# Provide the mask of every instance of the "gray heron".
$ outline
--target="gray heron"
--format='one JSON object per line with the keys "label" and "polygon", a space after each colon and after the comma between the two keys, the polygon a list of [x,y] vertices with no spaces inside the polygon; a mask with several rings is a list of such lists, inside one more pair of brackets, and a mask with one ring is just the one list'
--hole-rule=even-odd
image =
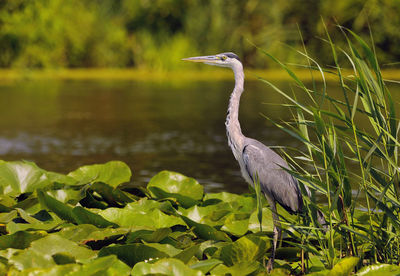
{"label": "gray heron", "polygon": [[272,211],[273,221],[274,226],[273,231],[273,245],[271,255],[268,261],[267,270],[271,271],[273,267],[277,243],[281,236],[281,227],[276,207],[276,201],[290,213],[299,213],[303,212],[303,198],[297,180],[289,173],[284,169],[289,169],[287,162],[280,156],[268,147],[256,140],[243,135],[239,121],[239,110],[240,98],[244,90],[244,76],[243,67],[241,62],[237,55],[231,52],[214,55],[185,58],[181,60],[193,62],[199,62],[210,65],[230,68],[234,71],[235,85],[230,97],[227,115],[225,124],[228,141],[230,147],[236,160],[238,161],[242,175],[249,184],[253,185],[257,176],[262,191],[266,198]]}

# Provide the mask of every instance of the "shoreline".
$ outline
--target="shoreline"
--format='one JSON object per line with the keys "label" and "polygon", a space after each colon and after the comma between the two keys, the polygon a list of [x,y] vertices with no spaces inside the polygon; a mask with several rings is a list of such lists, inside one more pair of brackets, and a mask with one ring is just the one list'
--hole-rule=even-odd
{"label": "shoreline", "polygon": [[[32,70],[0,69],[0,82],[28,80],[109,80],[162,81],[208,80],[232,80],[232,71],[220,68],[205,70],[174,70],[168,71],[136,69],[122,69],[102,68],[88,69],[83,67],[78,69],[56,69]],[[278,69],[260,70],[249,69],[245,71],[246,80],[256,80],[260,77],[265,79],[278,80],[293,80],[286,71]],[[322,81],[321,75],[319,71],[313,71],[311,76],[310,70],[301,69],[297,70],[293,70],[297,77],[303,81]],[[400,70],[382,70],[383,77],[387,80],[400,81]],[[324,76],[327,81],[338,80],[335,74],[325,73]],[[342,74],[346,77],[352,77],[352,70],[344,69]]]}

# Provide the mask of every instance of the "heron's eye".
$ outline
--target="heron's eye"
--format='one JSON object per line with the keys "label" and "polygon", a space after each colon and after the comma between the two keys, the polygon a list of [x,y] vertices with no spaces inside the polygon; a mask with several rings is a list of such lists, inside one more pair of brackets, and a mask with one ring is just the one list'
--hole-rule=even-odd
{"label": "heron's eye", "polygon": [[223,61],[224,61],[228,58],[226,56],[222,56],[221,59]]}

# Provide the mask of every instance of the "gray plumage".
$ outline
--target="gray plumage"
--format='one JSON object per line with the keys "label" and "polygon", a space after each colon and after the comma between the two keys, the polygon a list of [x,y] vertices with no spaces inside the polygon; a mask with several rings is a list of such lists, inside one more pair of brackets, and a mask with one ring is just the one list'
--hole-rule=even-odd
{"label": "gray plumage", "polygon": [[242,156],[245,168],[245,172],[241,173],[247,173],[251,179],[248,182],[254,183],[255,179],[254,176],[258,176],[261,186],[262,191],[276,201],[289,212],[293,214],[302,211],[303,207],[302,195],[298,186],[297,180],[292,177],[289,173],[281,168],[289,169],[287,164],[279,155],[258,141],[250,138],[245,138],[245,147],[244,145]]}
{"label": "gray plumage", "polygon": [[235,78],[235,87],[230,97],[227,115],[225,124],[228,139],[228,143],[232,150],[234,157],[238,161],[241,171],[243,177],[250,185],[254,185],[254,179],[257,175],[261,189],[268,201],[272,211],[274,226],[274,232],[272,253],[267,266],[268,272],[272,269],[274,261],[277,242],[280,238],[281,232],[279,218],[276,209],[276,201],[291,213],[298,213],[303,211],[303,199],[296,179],[284,169],[289,169],[288,163],[272,150],[263,144],[256,140],[246,137],[242,134],[240,124],[238,119],[240,98],[244,90],[244,79],[243,66],[236,54],[230,52],[209,56],[202,56],[183,59],[188,61],[197,62],[224,67],[228,67],[233,70]]}

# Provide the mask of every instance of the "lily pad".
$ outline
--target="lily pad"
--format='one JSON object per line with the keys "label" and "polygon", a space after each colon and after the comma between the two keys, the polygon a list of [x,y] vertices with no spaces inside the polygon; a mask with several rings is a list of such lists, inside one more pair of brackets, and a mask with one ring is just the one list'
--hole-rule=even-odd
{"label": "lily pad", "polygon": [[146,242],[152,242],[154,243],[159,242],[168,236],[173,231],[169,228],[160,228],[154,231],[150,230],[140,230],[134,231],[131,233],[127,235],[127,243],[132,243],[137,241],[142,240]]}
{"label": "lily pad", "polygon": [[112,255],[109,256],[101,257],[94,259],[90,262],[83,265],[77,270],[72,273],[69,273],[68,276],[92,275],[122,275],[120,276],[126,275],[130,275],[131,268],[123,262],[119,260],[116,256]]}
{"label": "lily pad", "polygon": [[248,261],[250,262],[259,260],[267,251],[269,249],[270,245],[268,238],[255,235],[252,234],[242,237],[234,242],[227,245],[221,248],[220,254],[220,258],[226,265],[231,266],[239,263]]}
{"label": "lily pad", "polygon": [[395,275],[399,275],[400,273],[400,268],[398,265],[384,264],[374,264],[376,265],[372,265],[364,267],[358,271],[359,272],[355,275],[362,276],[380,276]]}
{"label": "lily pad", "polygon": [[35,164],[32,162],[22,161],[8,162],[0,161],[0,193],[13,196],[16,196],[23,193],[32,192],[39,188],[43,188],[51,184],[51,183],[47,176],[45,171],[41,169]]}
{"label": "lily pad", "polygon": [[198,276],[205,275],[199,270],[195,270],[185,265],[182,261],[175,259],[170,258],[166,258],[158,261],[154,263],[141,262],[135,265],[132,270],[131,275],[147,275],[151,274],[152,275],[159,274],[157,275],[176,276]]}
{"label": "lily pad", "polygon": [[337,276],[345,276],[350,275],[350,274],[358,263],[359,259],[358,257],[346,257],[339,261],[332,269],[329,273],[328,275]]}
{"label": "lily pad", "polygon": [[167,228],[171,227],[175,225],[186,225],[184,221],[181,218],[164,214],[164,213],[157,209],[139,211],[130,209],[128,206],[124,208],[109,208],[105,210],[100,211],[99,214],[100,215],[107,220],[116,224],[123,227],[144,227],[150,230],[152,229]]}
{"label": "lily pad", "polygon": [[[274,227],[273,222],[272,213],[270,209],[268,208],[262,208],[262,231],[265,231],[272,232]],[[251,215],[249,219],[248,230],[254,233],[259,232],[260,230],[260,224],[257,215],[257,210],[251,214]]]}
{"label": "lily pad", "polygon": [[69,255],[73,257],[78,261],[90,259],[96,256],[96,252],[84,247],[80,246],[73,242],[63,238],[56,234],[52,234],[43,238],[33,241],[28,249],[22,250],[10,258],[10,263],[11,263],[20,270],[37,267],[42,268],[47,268],[56,265],[56,263],[53,259],[52,256],[56,254],[63,253]]}
{"label": "lily pad", "polygon": [[249,223],[249,219],[238,219],[238,215],[233,213],[231,213],[226,219],[223,226],[222,226],[221,230],[231,233],[233,235],[238,236],[242,236],[248,231]]}
{"label": "lily pad", "polygon": [[188,177],[178,173],[167,171],[162,171],[152,178],[148,184],[147,187],[153,197],[158,198],[174,198],[181,204],[186,208],[190,207],[194,205],[203,198],[203,186],[198,183],[195,179]]}
{"label": "lily pad", "polygon": [[45,232],[35,232],[19,231],[17,232],[12,234],[0,236],[0,249],[5,249],[9,248],[22,249],[29,247],[31,243],[32,242],[43,237],[48,234]]}
{"label": "lily pad", "polygon": [[80,224],[92,224],[99,228],[112,227],[117,227],[118,225],[109,221],[105,219],[101,216],[90,211],[82,207],[78,206],[73,208],[72,212],[72,216],[77,223]]}
{"label": "lily pad", "polygon": [[216,259],[208,259],[206,260],[200,261],[196,263],[191,265],[190,268],[201,271],[205,274],[209,272],[211,270],[218,265],[224,263],[220,260]]}
{"label": "lily pad", "polygon": [[118,236],[126,234],[130,230],[121,228],[114,229],[112,228],[99,228],[91,224],[82,224],[78,225],[75,225],[63,228],[58,234],[62,237],[75,242],[97,241],[106,239],[111,237]]}
{"label": "lily pad", "polygon": [[243,262],[236,263],[236,264],[230,267],[228,267],[222,264],[220,264],[213,269],[211,271],[211,275],[225,275],[238,276],[247,275],[251,274],[261,268],[259,263],[254,261],[254,262],[243,261]]}
{"label": "lily pad", "polygon": [[115,187],[130,180],[132,174],[130,169],[124,162],[118,161],[111,161],[104,164],[98,164],[83,166],[74,171],[70,172],[68,175],[77,181],[82,184],[101,182],[105,183],[113,187]]}
{"label": "lily pad", "polygon": [[182,216],[181,216],[184,221],[191,227],[193,227],[193,231],[199,238],[207,240],[224,241],[231,241],[231,240],[227,234],[223,232],[218,230],[211,226],[206,224],[201,224],[194,221],[186,217]]}
{"label": "lily pad", "polygon": [[153,260],[161,258],[165,258],[169,257],[167,254],[153,247],[138,243],[134,244],[109,246],[102,248],[99,252],[99,257],[111,255],[115,255],[122,261],[128,265],[132,267],[139,262]]}

